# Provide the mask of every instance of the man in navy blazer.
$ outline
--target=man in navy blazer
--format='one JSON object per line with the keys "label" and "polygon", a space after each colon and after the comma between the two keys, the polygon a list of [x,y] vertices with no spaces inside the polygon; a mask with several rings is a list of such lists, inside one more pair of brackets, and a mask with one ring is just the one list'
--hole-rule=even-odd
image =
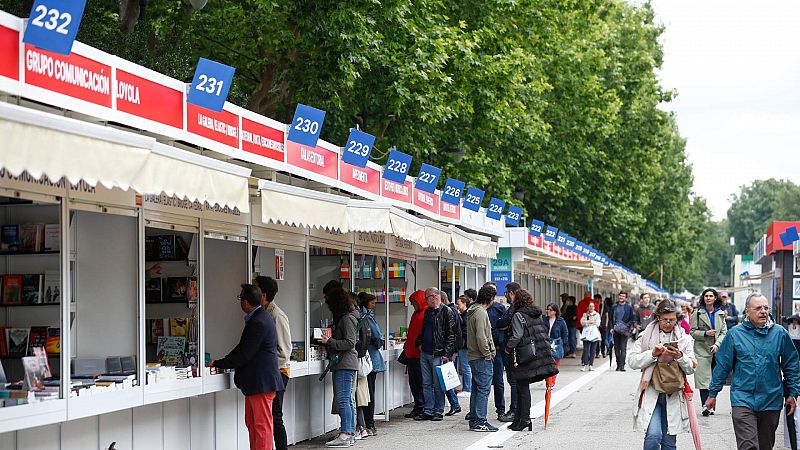
{"label": "man in navy blazer", "polygon": [[273,428],[272,403],[277,392],[286,389],[279,370],[276,350],[277,342],[276,326],[273,320],[261,305],[261,290],[252,284],[242,284],[238,299],[242,310],[246,313],[245,324],[239,344],[223,359],[210,361],[208,366],[223,369],[235,369],[234,381],[245,397],[245,422],[249,432],[250,450],[271,450],[273,446]]}

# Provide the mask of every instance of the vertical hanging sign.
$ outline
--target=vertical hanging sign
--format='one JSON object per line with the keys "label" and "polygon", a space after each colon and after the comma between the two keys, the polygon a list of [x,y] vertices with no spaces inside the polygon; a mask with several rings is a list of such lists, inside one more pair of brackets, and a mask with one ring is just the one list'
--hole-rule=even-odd
{"label": "vertical hanging sign", "polygon": [[484,191],[474,187],[470,187],[466,192],[466,196],[463,203],[463,207],[469,210],[476,212],[480,210],[483,200],[485,193]]}
{"label": "vertical hanging sign", "polygon": [[196,70],[187,97],[187,102],[214,111],[218,112],[222,111],[225,102],[232,82],[235,71],[233,67],[203,58],[199,58]]}
{"label": "vertical hanging sign", "polygon": [[87,0],[36,0],[33,4],[22,41],[41,49],[69,56],[80,25]]}
{"label": "vertical hanging sign", "polygon": [[556,241],[556,238],[559,231],[557,227],[551,226],[547,226],[545,233],[544,240],[547,242],[551,242],[551,243]]}
{"label": "vertical hanging sign", "polygon": [[298,104],[291,124],[289,133],[287,137],[288,140],[308,147],[315,148],[317,144],[326,113],[325,111],[302,104]]}
{"label": "vertical hanging sign", "polygon": [[383,173],[383,178],[387,179],[396,183],[404,184],[407,175],[411,165],[412,157],[407,154],[394,149],[390,151]]}
{"label": "vertical hanging sign", "polygon": [[275,280],[284,280],[285,272],[285,251],[282,249],[275,249]]}
{"label": "vertical hanging sign", "polygon": [[486,212],[486,216],[494,220],[500,220],[502,216],[505,205],[505,202],[499,199],[492,197]]}
{"label": "vertical hanging sign", "polygon": [[452,178],[448,178],[446,182],[445,186],[442,192],[441,201],[451,204],[456,205],[460,205],[460,200],[466,183]]}
{"label": "vertical hanging sign", "polygon": [[519,207],[513,205],[509,205],[508,210],[506,216],[506,224],[510,226],[514,227],[518,226],[521,219],[522,209]]}
{"label": "vertical hanging sign", "polygon": [[366,167],[370,155],[375,141],[375,137],[369,134],[356,129],[351,129],[350,134],[347,140],[342,157],[343,162],[362,168]]}
{"label": "vertical hanging sign", "polygon": [[441,169],[427,164],[422,164],[421,168],[415,183],[415,189],[430,193],[434,193],[441,173]]}

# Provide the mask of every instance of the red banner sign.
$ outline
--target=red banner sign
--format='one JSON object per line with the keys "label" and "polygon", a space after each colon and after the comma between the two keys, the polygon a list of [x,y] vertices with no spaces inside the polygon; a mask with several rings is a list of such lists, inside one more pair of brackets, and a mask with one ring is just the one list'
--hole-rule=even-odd
{"label": "red banner sign", "polygon": [[183,129],[183,96],[181,92],[121,70],[117,69],[116,73],[117,87],[115,94],[117,98],[117,109],[137,116],[177,128]]}
{"label": "red banner sign", "polygon": [[196,105],[187,103],[187,131],[235,148],[238,148],[239,119],[237,115],[227,111],[216,112]]}
{"label": "red banner sign", "polygon": [[287,141],[287,163],[302,169],[334,179],[338,179],[338,169],[337,167],[338,157],[337,153],[318,146],[313,149],[295,142]]}
{"label": "red banner sign", "polygon": [[6,27],[0,26],[0,76],[2,76],[16,80],[19,80],[19,33],[15,30],[10,29]]}
{"label": "red banner sign", "polygon": [[440,216],[448,218],[458,220],[460,220],[460,205],[456,205],[445,202],[440,202]]}
{"label": "red banner sign", "polygon": [[426,192],[414,189],[414,205],[415,205],[425,210],[438,215],[439,209],[439,195]]}
{"label": "red banner sign", "polygon": [[102,106],[110,108],[112,103],[111,84],[112,68],[109,66],[79,55],[73,51],[69,56],[65,56],[26,45],[24,58],[25,68],[25,83],[66,95]]}
{"label": "red banner sign", "polygon": [[391,199],[408,203],[412,203],[412,184],[410,181],[406,181],[403,185],[387,179],[382,179],[382,196]]}
{"label": "red banner sign", "polygon": [[284,162],[284,132],[280,130],[255,122],[242,116],[242,150],[251,153],[259,155],[275,160]]}
{"label": "red banner sign", "polygon": [[379,170],[368,167],[363,168],[340,161],[340,178],[342,182],[354,187],[358,188],[376,195],[380,195],[380,179],[381,175]]}

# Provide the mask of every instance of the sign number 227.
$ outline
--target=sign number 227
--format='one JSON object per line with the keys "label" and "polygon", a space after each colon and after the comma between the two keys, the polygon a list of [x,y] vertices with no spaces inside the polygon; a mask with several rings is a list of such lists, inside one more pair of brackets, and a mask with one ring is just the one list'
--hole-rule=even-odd
{"label": "sign number 227", "polygon": [[[70,32],[67,28],[72,21],[72,15],[67,12],[61,12],[57,9],[53,8],[48,10],[47,6],[39,4],[35,9],[33,13],[38,15],[30,21],[31,25],[44,28],[51,31],[54,30],[58,33],[66,35]],[[60,25],[58,21],[62,21]],[[46,21],[43,20],[47,17]]]}

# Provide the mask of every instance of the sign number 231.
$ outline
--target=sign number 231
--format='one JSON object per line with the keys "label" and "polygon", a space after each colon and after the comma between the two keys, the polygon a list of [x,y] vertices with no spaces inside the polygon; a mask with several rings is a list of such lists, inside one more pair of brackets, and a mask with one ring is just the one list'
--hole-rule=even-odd
{"label": "sign number 231", "polygon": [[224,80],[218,80],[214,77],[210,77],[205,74],[200,74],[198,77],[200,82],[196,85],[195,89],[211,94],[219,96],[221,94],[222,88],[224,84]]}

